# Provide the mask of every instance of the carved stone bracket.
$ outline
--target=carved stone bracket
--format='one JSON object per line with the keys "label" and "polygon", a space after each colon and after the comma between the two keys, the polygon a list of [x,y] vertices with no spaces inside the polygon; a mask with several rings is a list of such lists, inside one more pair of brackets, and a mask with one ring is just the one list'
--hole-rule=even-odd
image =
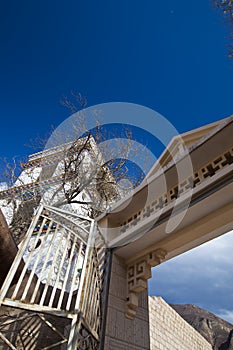
{"label": "carved stone bracket", "polygon": [[165,258],[167,253],[164,249],[160,248],[145,255],[131,263],[127,267],[127,273],[128,293],[126,313],[126,318],[132,319],[135,317],[138,304],[138,299],[139,293],[147,289],[147,281],[151,276],[151,268],[161,263]]}

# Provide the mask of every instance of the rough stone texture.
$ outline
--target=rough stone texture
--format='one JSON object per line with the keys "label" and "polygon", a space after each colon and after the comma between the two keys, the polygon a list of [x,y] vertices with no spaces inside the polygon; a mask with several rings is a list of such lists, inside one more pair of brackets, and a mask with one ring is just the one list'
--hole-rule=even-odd
{"label": "rough stone texture", "polygon": [[139,305],[136,316],[134,320],[127,319],[125,316],[127,295],[127,280],[126,267],[123,260],[115,255],[113,257],[108,306],[107,324],[104,350],[150,350],[149,327],[148,302],[147,291],[141,293],[139,299]]}
{"label": "rough stone texture", "polygon": [[[13,262],[18,250],[7,224],[7,223],[3,214],[2,213],[1,208],[0,210],[0,287],[1,287]],[[22,270],[23,266],[23,262],[22,261],[18,269]],[[18,273],[17,275],[16,273],[16,280],[19,276]]]}
{"label": "rough stone texture", "polygon": [[160,297],[149,297],[149,302],[150,330],[150,334],[151,350],[211,350],[212,346],[171,307]]}

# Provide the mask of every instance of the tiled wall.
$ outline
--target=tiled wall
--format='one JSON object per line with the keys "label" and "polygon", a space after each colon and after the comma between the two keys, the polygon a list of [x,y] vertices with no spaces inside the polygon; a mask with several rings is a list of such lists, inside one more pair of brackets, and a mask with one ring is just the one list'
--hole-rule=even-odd
{"label": "tiled wall", "polygon": [[150,334],[151,350],[211,350],[212,346],[192,327],[173,309],[160,297],[149,297],[149,306],[150,330]]}
{"label": "tiled wall", "polygon": [[149,337],[149,327],[148,304],[147,291],[141,293],[139,300],[139,305],[136,316],[134,320],[127,319],[125,316],[126,309],[127,287],[126,267],[123,261],[118,257],[114,255],[113,260],[112,271],[110,285],[109,301],[108,305],[107,326],[105,340],[105,346],[104,350],[150,350]]}

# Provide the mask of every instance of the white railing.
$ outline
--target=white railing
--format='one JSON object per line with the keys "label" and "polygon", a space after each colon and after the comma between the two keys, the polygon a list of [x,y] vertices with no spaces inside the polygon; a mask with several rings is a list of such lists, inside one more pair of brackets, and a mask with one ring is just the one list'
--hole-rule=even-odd
{"label": "white railing", "polygon": [[[70,335],[67,339],[67,350],[76,349],[78,342],[84,342],[78,335],[83,327],[91,336],[96,348],[99,338],[101,323],[101,293],[103,285],[103,279],[105,256],[105,243],[97,231],[94,220],[69,212],[49,206],[41,205],[34,217],[26,235],[20,246],[19,250],[0,292],[0,303],[9,307],[19,308],[40,314],[49,314],[64,317],[71,319]],[[5,343],[10,340],[4,340],[4,336],[0,331],[0,337]],[[18,281],[14,282],[15,275],[20,275]],[[24,260],[23,268],[21,260]]]}

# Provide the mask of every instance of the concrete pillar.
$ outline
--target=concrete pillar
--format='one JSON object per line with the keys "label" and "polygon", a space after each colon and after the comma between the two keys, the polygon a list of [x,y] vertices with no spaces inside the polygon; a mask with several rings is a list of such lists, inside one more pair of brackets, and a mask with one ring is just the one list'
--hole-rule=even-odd
{"label": "concrete pillar", "polygon": [[126,317],[127,285],[127,273],[126,266],[123,260],[115,254],[113,256],[108,303],[107,319],[104,350],[150,350],[149,327],[148,298],[147,290],[140,293],[139,298],[139,306],[138,306],[135,318],[131,320]]}

